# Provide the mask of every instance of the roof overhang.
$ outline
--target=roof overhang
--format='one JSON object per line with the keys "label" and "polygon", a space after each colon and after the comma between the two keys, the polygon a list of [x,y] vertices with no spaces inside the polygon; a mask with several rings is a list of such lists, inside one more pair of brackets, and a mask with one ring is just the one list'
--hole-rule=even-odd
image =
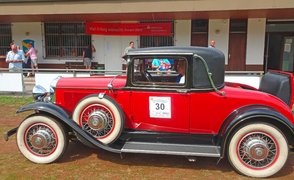
{"label": "roof overhang", "polygon": [[86,13],[80,14],[53,14],[15,15],[0,15],[0,21],[3,22],[53,22],[60,21],[58,22],[71,21],[127,21],[132,21],[155,20],[179,20],[202,19],[239,19],[256,18],[279,19],[294,19],[294,8],[289,9],[282,9],[260,10],[245,10],[223,11],[208,11],[186,12],[157,12],[135,13],[100,13],[90,14]]}

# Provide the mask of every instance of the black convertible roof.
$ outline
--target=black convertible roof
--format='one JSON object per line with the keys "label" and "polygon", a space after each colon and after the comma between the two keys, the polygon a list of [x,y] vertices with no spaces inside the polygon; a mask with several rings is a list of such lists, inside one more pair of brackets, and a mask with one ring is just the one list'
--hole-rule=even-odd
{"label": "black convertible roof", "polygon": [[203,56],[201,55],[208,54],[214,54],[217,52],[219,53],[220,51],[214,48],[200,47],[195,47],[189,46],[185,47],[173,46],[167,46],[163,47],[158,47],[146,48],[130,49],[127,54],[128,55],[132,56],[133,55],[174,55],[178,54],[185,55],[190,55],[197,54]]}
{"label": "black convertible roof", "polygon": [[187,56],[191,56],[188,66],[191,68],[191,72],[190,77],[192,77],[192,87],[200,89],[211,89],[212,87],[211,83],[207,74],[212,73],[212,79],[217,89],[218,88],[222,88],[224,85],[224,77],[225,57],[223,53],[219,50],[215,48],[201,47],[193,47],[191,46],[187,47],[169,46],[166,47],[158,47],[148,48],[130,49],[128,52],[123,58],[127,59],[128,57],[145,56],[165,56],[172,55]]}

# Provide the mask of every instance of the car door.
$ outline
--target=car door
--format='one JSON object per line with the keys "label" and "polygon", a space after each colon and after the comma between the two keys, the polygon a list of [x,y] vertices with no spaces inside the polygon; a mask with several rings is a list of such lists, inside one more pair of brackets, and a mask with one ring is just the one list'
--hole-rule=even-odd
{"label": "car door", "polygon": [[[189,102],[190,96],[186,88],[186,83],[182,84],[178,84],[176,81],[177,72],[173,69],[164,72],[154,71],[147,72],[148,64],[145,59],[143,60],[141,59],[140,61],[133,63],[138,66],[134,67],[134,71],[132,81],[132,85],[133,85],[130,97],[131,103],[131,115],[134,129],[150,131],[173,132],[182,132],[189,133]],[[145,76],[144,73],[149,74],[146,76],[151,76],[151,79],[146,78],[142,78],[139,76]],[[175,67],[174,60],[171,66]],[[143,65],[144,67],[137,67]],[[136,76],[136,73],[140,75]]]}
{"label": "car door", "polygon": [[136,129],[146,130],[153,131],[181,132],[189,132],[189,95],[185,93],[180,93],[176,91],[172,92],[156,91],[148,91],[147,89],[143,90],[138,91],[132,91],[131,96],[131,110],[133,123],[136,125]]}

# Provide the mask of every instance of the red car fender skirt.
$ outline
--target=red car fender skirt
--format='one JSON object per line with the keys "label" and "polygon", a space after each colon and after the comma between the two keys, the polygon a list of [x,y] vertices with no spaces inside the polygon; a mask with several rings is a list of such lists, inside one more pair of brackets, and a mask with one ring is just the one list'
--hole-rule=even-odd
{"label": "red car fender skirt", "polygon": [[67,113],[60,107],[54,104],[45,102],[35,102],[37,103],[32,103],[24,106],[19,109],[18,109],[17,113],[19,113],[30,110],[33,110],[47,113],[55,117],[59,121],[63,124],[67,126],[77,133],[80,137],[83,137],[83,139],[88,141],[91,144],[96,147],[115,153],[121,153],[121,149],[114,148],[110,146],[104,144],[97,140],[92,136],[85,131],[77,124],[71,119],[69,117]]}
{"label": "red car fender skirt", "polygon": [[275,125],[284,128],[280,131],[284,132],[288,139],[289,144],[290,144],[294,145],[294,126],[289,119],[287,119],[284,115],[269,107],[261,105],[249,105],[251,106],[246,106],[236,110],[229,115],[223,123],[219,131],[217,144],[221,146],[221,157],[224,157],[226,150],[225,152],[226,145],[230,137],[235,130],[239,127],[245,124],[260,121]]}

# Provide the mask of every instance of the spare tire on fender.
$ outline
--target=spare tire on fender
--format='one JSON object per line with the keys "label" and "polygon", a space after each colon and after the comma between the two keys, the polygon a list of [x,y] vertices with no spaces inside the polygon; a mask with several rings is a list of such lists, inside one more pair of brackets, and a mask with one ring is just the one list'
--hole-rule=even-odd
{"label": "spare tire on fender", "polygon": [[98,97],[98,94],[94,94],[86,97],[81,100],[77,105],[74,110],[73,115],[73,120],[85,130],[101,142],[105,144],[110,144],[114,142],[120,135],[124,127],[124,117],[123,112],[120,107],[118,103],[110,97],[106,95],[102,97]]}

